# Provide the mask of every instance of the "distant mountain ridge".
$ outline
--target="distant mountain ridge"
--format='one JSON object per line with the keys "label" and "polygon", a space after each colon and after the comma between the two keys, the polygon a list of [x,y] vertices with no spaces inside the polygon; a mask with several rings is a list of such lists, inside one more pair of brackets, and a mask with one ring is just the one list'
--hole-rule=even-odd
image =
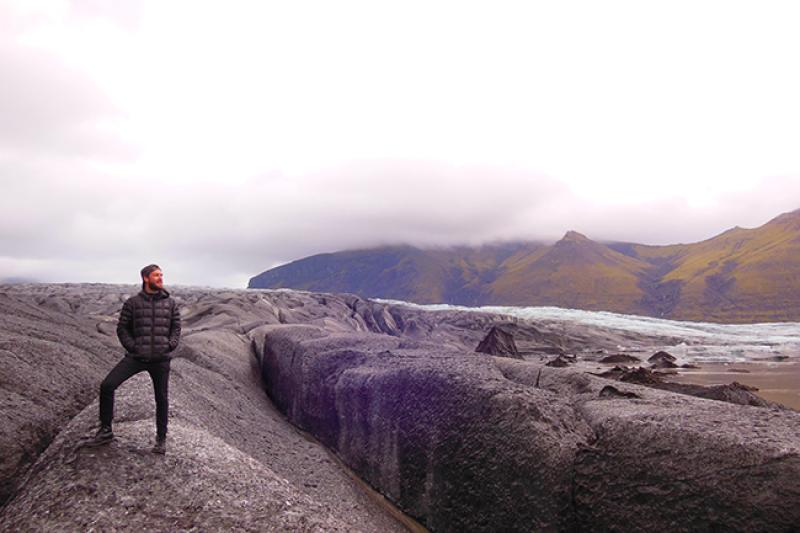
{"label": "distant mountain ridge", "polygon": [[624,243],[601,244],[571,230],[557,243],[522,242],[427,250],[405,245],[316,255],[268,270],[250,279],[248,288],[290,288],[328,292],[350,292],[366,297],[378,297],[422,303],[446,303],[475,306],[482,305],[554,306],[590,310],[601,310],[682,320],[728,322],[800,321],[800,209],[780,216],[755,229],[734,228],[699,243],[658,246]]}

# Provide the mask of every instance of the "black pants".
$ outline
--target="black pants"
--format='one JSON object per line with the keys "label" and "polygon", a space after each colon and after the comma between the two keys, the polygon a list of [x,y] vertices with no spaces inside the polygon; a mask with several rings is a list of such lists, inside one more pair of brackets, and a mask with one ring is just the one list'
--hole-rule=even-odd
{"label": "black pants", "polygon": [[146,371],[150,374],[153,384],[155,394],[157,438],[165,438],[167,433],[168,409],[168,383],[170,367],[170,360],[159,362],[145,362],[126,356],[109,373],[100,385],[100,421],[102,425],[111,425],[113,419],[115,390],[125,381],[139,372]]}

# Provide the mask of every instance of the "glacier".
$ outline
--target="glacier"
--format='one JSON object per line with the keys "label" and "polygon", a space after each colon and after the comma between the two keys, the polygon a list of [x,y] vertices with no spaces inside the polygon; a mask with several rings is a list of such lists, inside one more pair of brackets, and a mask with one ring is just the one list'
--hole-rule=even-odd
{"label": "glacier", "polygon": [[[473,307],[444,304],[418,304],[396,300],[371,298],[381,303],[404,306],[431,311],[461,311],[500,314],[532,321],[565,322],[645,335],[664,336],[679,338],[683,341],[672,345],[656,346],[652,349],[666,349],[682,363],[724,363],[757,362],[775,364],[785,361],[800,361],[800,322],[785,323],[727,324],[679,321],[601,311],[591,311],[550,307],[485,306]],[[625,350],[626,346],[619,346],[620,350]]]}

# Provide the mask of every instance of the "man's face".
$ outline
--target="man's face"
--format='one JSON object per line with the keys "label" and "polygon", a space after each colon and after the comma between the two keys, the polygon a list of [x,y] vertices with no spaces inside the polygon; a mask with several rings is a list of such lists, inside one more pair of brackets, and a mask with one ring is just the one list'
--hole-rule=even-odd
{"label": "man's face", "polygon": [[155,292],[163,288],[163,275],[162,270],[156,269],[147,277],[143,278],[149,290]]}

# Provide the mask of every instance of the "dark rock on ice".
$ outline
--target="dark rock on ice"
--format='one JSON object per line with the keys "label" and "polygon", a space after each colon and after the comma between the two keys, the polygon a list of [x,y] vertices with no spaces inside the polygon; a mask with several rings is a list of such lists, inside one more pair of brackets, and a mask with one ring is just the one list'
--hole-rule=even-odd
{"label": "dark rock on ice", "polygon": [[766,400],[756,395],[757,388],[741,384],[737,382],[729,384],[703,387],[705,386],[685,384],[669,384],[669,390],[699,397],[742,405],[747,405],[759,407],[768,407],[776,409],[782,409],[782,406]]}
{"label": "dark rock on ice", "polygon": [[745,405],[783,409],[780,405],[763,399],[755,394],[756,388],[743,385],[736,382],[729,385],[707,386],[669,382],[665,380],[663,375],[643,367],[630,368],[617,366],[605,372],[597,375],[627,383],[634,383],[672,392],[741,405]]}
{"label": "dark rock on ice", "polygon": [[667,352],[663,351],[658,351],[648,359],[648,362],[654,364],[666,361],[672,363],[676,362],[676,358]]}
{"label": "dark rock on ice", "polygon": [[639,363],[642,361],[638,358],[627,354],[622,354],[621,353],[607,356],[599,360],[602,363],[625,364],[628,363]]}
{"label": "dark rock on ice", "polygon": [[515,344],[513,335],[509,333],[497,326],[493,326],[486,336],[477,347],[476,351],[482,353],[499,356],[503,356],[522,359]]}
{"label": "dark rock on ice", "polygon": [[622,391],[611,385],[606,385],[600,390],[599,397],[604,398],[604,397],[631,398],[639,398],[640,396],[634,392]]}
{"label": "dark rock on ice", "polygon": [[653,363],[650,368],[655,369],[672,369],[680,367],[671,361],[663,360]]}
{"label": "dark rock on ice", "polygon": [[653,355],[648,360],[651,364],[651,368],[658,369],[669,369],[678,368],[678,366],[675,362],[676,358],[670,354],[664,351],[660,351]]}
{"label": "dark rock on ice", "polygon": [[663,377],[656,373],[646,368],[640,367],[625,370],[619,378],[620,381],[639,384],[642,385],[651,385],[663,383]]}
{"label": "dark rock on ice", "polygon": [[553,359],[546,363],[546,366],[551,367],[563,368],[573,364],[576,362],[575,357],[564,354],[562,354]]}

